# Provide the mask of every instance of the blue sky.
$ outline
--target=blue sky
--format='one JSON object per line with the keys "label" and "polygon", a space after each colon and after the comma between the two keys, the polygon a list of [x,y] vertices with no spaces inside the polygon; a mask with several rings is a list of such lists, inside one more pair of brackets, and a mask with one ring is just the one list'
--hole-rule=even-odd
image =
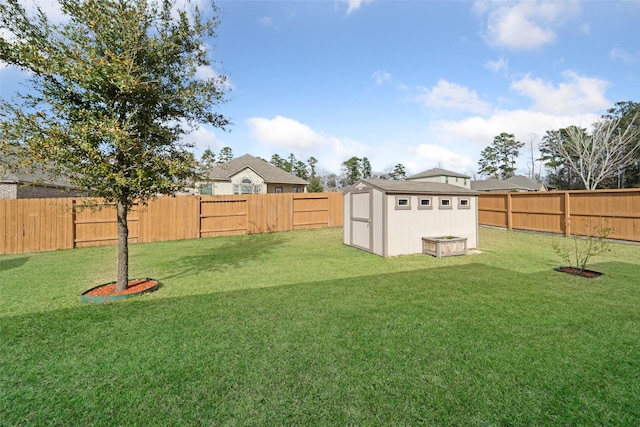
{"label": "blue sky", "polygon": [[[222,13],[216,39],[211,41],[211,55],[217,62],[209,72],[225,73],[230,79],[229,101],[218,109],[234,121],[230,132],[204,127],[189,136],[200,152],[209,146],[215,152],[228,145],[237,156],[247,153],[269,159],[273,153],[286,157],[292,152],[299,160],[317,157],[320,171],[339,173],[341,163],[352,156],[368,157],[374,171],[385,171],[402,162],[411,174],[437,166],[474,176],[480,153],[500,132],[510,132],[527,145],[520,156],[518,172],[527,176],[531,169],[531,142],[535,148],[546,131],[573,125],[588,126],[617,101],[640,101],[640,45],[637,27],[640,17],[640,0],[615,1],[425,1],[337,0],[315,1],[223,0],[216,2]],[[0,68],[0,95],[7,98],[20,74],[15,70]]]}

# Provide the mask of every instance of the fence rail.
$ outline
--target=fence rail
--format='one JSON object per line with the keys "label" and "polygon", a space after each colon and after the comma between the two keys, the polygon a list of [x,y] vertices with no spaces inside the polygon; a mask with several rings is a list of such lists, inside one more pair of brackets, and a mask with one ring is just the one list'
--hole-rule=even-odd
{"label": "fence rail", "polygon": [[[341,193],[287,193],[226,196],[194,196],[160,197],[149,202],[147,206],[136,206],[129,216],[129,236],[131,242],[146,242],[189,239],[237,234],[252,234],[314,228],[343,226],[343,202]],[[479,224],[518,230],[525,230],[572,235],[589,235],[598,227],[613,228],[612,239],[640,242],[640,189],[616,190],[531,192],[527,193],[482,193],[478,198]],[[0,200],[0,254],[10,254],[115,244],[117,240],[116,208],[108,207],[101,210],[82,209],[78,206],[88,199],[42,199]]]}
{"label": "fence rail", "polygon": [[[342,193],[307,193],[301,194],[287,193],[283,194],[260,194],[225,196],[192,196],[162,197],[149,201],[148,206],[135,206],[128,218],[129,228],[129,238],[131,242],[146,242],[188,239],[237,234],[251,234],[336,226],[342,226]],[[116,208],[109,206],[99,210],[81,209],[81,205],[91,199],[66,198],[45,199],[0,200],[0,254],[10,254],[115,244],[117,240]]]}
{"label": "fence rail", "polygon": [[613,239],[640,242],[640,189],[618,189],[614,190],[533,192],[521,193],[482,193],[478,200],[480,224],[510,229],[536,231],[563,234],[567,236],[575,235],[586,236],[593,235],[598,229],[606,227],[613,229],[609,237]]}

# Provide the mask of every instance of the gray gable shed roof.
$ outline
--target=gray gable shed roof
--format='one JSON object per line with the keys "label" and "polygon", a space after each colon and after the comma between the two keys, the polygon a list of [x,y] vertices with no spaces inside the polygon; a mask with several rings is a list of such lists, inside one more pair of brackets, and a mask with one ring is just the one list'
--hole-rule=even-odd
{"label": "gray gable shed roof", "polygon": [[343,192],[346,193],[356,186],[361,182],[371,186],[386,193],[409,194],[442,194],[465,195],[478,195],[477,191],[471,190],[458,186],[444,183],[398,180],[370,179],[361,179]]}
{"label": "gray gable shed roof", "polygon": [[283,184],[308,185],[309,182],[279,168],[271,164],[266,161],[247,154],[245,154],[226,163],[214,167],[209,171],[208,176],[211,179],[221,181],[228,181],[237,173],[248,167],[263,178],[266,183]]}
{"label": "gray gable shed roof", "polygon": [[428,170],[427,170],[411,176],[407,177],[407,180],[439,176],[446,176],[471,179],[470,176],[454,172],[439,168],[433,168]]}

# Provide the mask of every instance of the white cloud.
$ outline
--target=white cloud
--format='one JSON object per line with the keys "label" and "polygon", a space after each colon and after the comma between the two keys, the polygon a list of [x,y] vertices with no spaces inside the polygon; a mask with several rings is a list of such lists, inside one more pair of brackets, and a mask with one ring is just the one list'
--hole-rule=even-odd
{"label": "white cloud", "polygon": [[441,78],[437,85],[430,88],[420,87],[416,88],[420,93],[417,98],[428,108],[443,109],[451,109],[463,111],[469,111],[474,113],[483,114],[489,112],[491,105],[481,100],[476,92],[458,84],[449,82]]}
{"label": "white cloud", "polygon": [[486,36],[489,44],[506,47],[517,50],[532,50],[554,42],[556,38],[556,31],[570,18],[578,13],[580,9],[577,0],[557,1],[523,0],[517,1],[483,0],[474,3],[474,10],[480,15],[487,15]]}
{"label": "white cloud", "polygon": [[224,146],[223,142],[217,139],[214,130],[209,126],[204,125],[199,127],[195,130],[188,134],[183,137],[184,141],[195,145],[196,153],[209,147],[215,151],[220,149]]}
{"label": "white cloud", "polygon": [[495,73],[498,73],[502,71],[507,72],[509,67],[508,60],[504,59],[502,57],[495,61],[489,61],[485,62],[484,67]]}
{"label": "white cloud", "polygon": [[388,73],[381,70],[378,70],[372,74],[371,78],[375,81],[378,86],[380,86],[387,82],[391,81],[391,74]]}
{"label": "white cloud", "polygon": [[449,170],[460,171],[466,171],[474,166],[474,162],[471,157],[454,152],[442,146],[430,144],[421,144],[414,147],[410,147],[408,151],[411,155],[412,160],[405,165],[416,174],[432,167],[441,167]]}
{"label": "white cloud", "polygon": [[520,80],[512,82],[511,89],[530,98],[534,101],[532,111],[559,115],[568,114],[578,114],[588,111],[594,111],[606,109],[611,104],[604,95],[608,82],[597,78],[581,76],[571,71],[564,71],[565,81],[556,86],[539,78],[532,78],[527,76]]}
{"label": "white cloud", "polygon": [[[340,165],[343,161],[353,156],[366,157],[368,148],[362,144],[352,139],[338,137],[317,132],[310,127],[293,119],[281,116],[277,116],[272,119],[257,117],[247,119],[250,135],[260,143],[267,146],[278,154],[294,153],[298,158],[305,159],[312,155],[318,158],[320,166],[333,171],[339,171]],[[283,149],[286,153],[278,152]]]}
{"label": "white cloud", "polygon": [[348,3],[347,15],[359,9],[363,4],[371,2],[373,0],[340,0],[347,3]]}
{"label": "white cloud", "polygon": [[263,26],[269,28],[276,28],[276,23],[273,17],[265,16],[257,20]]}
{"label": "white cloud", "polygon": [[622,48],[613,48],[610,52],[610,57],[614,60],[620,60],[627,64],[635,63],[637,59],[636,56],[630,53],[624,49]]}

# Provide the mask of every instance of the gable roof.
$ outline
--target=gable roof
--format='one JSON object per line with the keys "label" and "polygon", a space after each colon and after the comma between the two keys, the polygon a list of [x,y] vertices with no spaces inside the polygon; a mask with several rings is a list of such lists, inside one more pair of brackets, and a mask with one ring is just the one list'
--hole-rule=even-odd
{"label": "gable roof", "polygon": [[541,183],[537,181],[521,175],[517,175],[509,178],[504,181],[523,187],[527,188],[527,189],[536,191],[546,186]]}
{"label": "gable roof", "polygon": [[515,176],[504,180],[500,180],[496,178],[492,178],[482,181],[471,181],[471,188],[478,191],[537,191],[544,186],[543,184],[523,176]]}
{"label": "gable roof", "polygon": [[470,176],[454,172],[439,168],[434,168],[427,170],[414,175],[410,176],[406,178],[408,180],[415,179],[432,177],[441,176],[447,176],[452,177],[465,178],[470,179]]}
{"label": "gable roof", "polygon": [[29,184],[46,186],[50,187],[73,188],[69,181],[63,177],[57,177],[53,178],[46,174],[41,168],[35,167],[31,171],[24,168],[15,167],[15,159],[10,155],[0,156],[0,183],[6,183],[27,185]]}
{"label": "gable roof", "polygon": [[207,175],[209,179],[220,181],[229,181],[231,177],[248,167],[261,177],[262,177],[265,183],[282,184],[309,185],[309,182],[279,168],[262,159],[257,158],[248,154],[245,154],[226,163],[218,165],[212,168]]}
{"label": "gable roof", "polygon": [[389,194],[443,194],[466,195],[478,195],[477,191],[472,190],[459,186],[443,183],[418,181],[396,180],[374,179],[361,179],[343,192],[344,193],[349,191],[360,183],[364,183],[379,190]]}

